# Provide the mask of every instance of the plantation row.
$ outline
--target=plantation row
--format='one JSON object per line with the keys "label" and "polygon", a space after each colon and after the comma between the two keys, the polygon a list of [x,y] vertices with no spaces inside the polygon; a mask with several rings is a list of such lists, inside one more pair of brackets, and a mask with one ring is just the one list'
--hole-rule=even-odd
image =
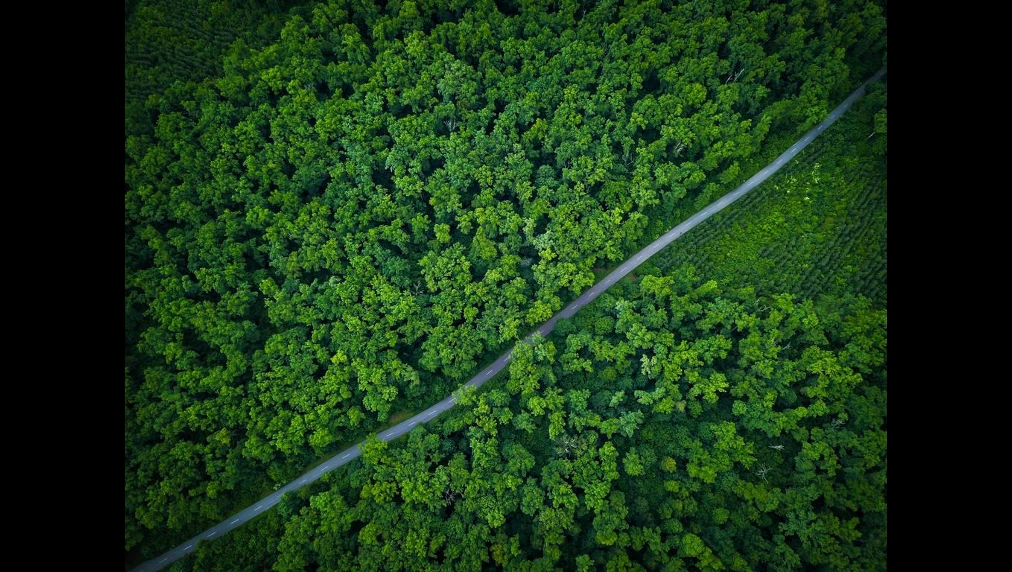
{"label": "plantation row", "polygon": [[790,291],[811,299],[825,293],[841,294],[847,292],[866,296],[882,307],[886,303],[886,184],[884,162],[871,153],[859,160],[838,154],[834,149],[861,135],[853,126],[854,118],[847,118],[831,128],[775,175],[736,203],[693,230],[653,260],[661,269],[672,268],[687,262],[692,263],[702,275],[712,277],[725,284],[752,285],[760,295]]}

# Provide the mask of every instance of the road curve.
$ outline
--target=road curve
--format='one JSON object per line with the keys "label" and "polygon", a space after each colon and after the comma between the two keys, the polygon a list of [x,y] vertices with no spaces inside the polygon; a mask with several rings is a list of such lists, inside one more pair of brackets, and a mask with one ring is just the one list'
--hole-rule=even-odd
{"label": "road curve", "polygon": [[[691,216],[633,255],[621,265],[535,330],[523,341],[527,341],[536,333],[546,337],[560,318],[569,318],[630,272],[677,238],[737,200],[771,176],[809,144],[826,128],[835,122],[865,91],[867,85],[879,79],[887,70],[883,67],[859,87],[843,102],[832,111],[826,119],[809,131],[785,152],[737,188]],[[193,551],[199,541],[218,538],[271,508],[279,502],[283,494],[299,489],[360,456],[359,443],[337,454],[266,497],[165,553],[143,563],[131,570],[141,572],[159,570]],[[380,440],[389,441],[401,436],[420,424],[424,424],[455,405],[457,399],[451,394],[418,414],[378,434]],[[463,385],[478,388],[507,366],[512,348]]]}

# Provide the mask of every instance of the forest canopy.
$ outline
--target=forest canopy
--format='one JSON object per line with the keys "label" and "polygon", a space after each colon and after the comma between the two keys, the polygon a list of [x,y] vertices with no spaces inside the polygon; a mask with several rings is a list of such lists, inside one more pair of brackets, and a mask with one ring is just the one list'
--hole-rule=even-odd
{"label": "forest canopy", "polygon": [[[763,159],[788,146],[886,61],[885,3],[865,0],[683,2],[471,1],[185,2],[139,2],[127,8],[125,150],[125,547],[129,567],[220,521],[325,456],[454,390],[482,364],[512,346],[644,244],[751,175]],[[644,275],[624,283],[533,346],[518,345],[509,373],[470,396],[448,418],[392,444],[370,441],[360,461],[183,563],[196,569],[341,569],[516,568],[885,569],[885,383],[884,188],[854,186],[848,192],[884,215],[869,223],[839,202],[825,204],[803,250],[819,272],[786,268],[769,281],[734,281],[780,259],[747,251],[744,240],[724,241],[742,272],[704,252],[696,258],[673,253]],[[848,148],[884,173],[885,90],[878,86],[853,120],[865,139]],[[833,159],[824,169],[841,181],[858,160]],[[772,244],[788,223],[765,233]]]}

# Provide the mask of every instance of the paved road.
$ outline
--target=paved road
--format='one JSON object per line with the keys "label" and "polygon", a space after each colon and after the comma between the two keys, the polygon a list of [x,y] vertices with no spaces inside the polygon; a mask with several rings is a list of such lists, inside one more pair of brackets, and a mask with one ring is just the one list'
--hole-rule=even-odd
{"label": "paved road", "polygon": [[[887,71],[884,67],[856,90],[821,123],[812,129],[790,148],[736,189],[709,205],[666,233],[630,258],[586,292],[534,331],[546,337],[560,318],[569,318],[630,272],[677,238],[735,201],[771,176],[805,147],[827,127],[836,121],[864,92],[868,84],[879,79]],[[167,552],[136,567],[133,571],[150,571],[159,570],[193,551],[198,541],[220,537],[277,504],[284,493],[296,490],[318,479],[324,474],[338,468],[360,456],[360,443],[338,454],[251,506]],[[456,401],[452,394],[418,414],[382,432],[377,436],[384,441],[390,441],[406,433],[419,424],[425,423],[454,406]],[[478,388],[509,364],[511,350],[509,350],[464,385]]]}

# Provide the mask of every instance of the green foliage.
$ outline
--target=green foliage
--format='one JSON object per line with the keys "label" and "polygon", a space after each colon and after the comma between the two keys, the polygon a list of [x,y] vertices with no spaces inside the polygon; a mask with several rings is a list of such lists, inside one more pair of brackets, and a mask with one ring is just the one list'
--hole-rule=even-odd
{"label": "green foliage", "polygon": [[[374,2],[336,0],[289,9],[290,3],[140,2],[127,7],[125,181],[125,546],[128,562],[152,556],[229,515],[318,459],[379,429],[395,414],[429,405],[552,315],[596,280],[595,270],[613,265],[740,178],[798,128],[821,118],[885,51],[885,11],[873,2],[724,4],[641,2]],[[518,346],[503,386],[460,394],[460,408],[429,432],[420,426],[395,445],[371,441],[348,473],[221,543],[200,545],[193,567],[259,569],[760,568],[767,562],[859,569],[885,568],[885,184],[876,167],[837,157],[827,147],[766,185],[789,199],[755,193],[734,212],[773,202],[773,218],[743,220],[706,235],[705,248],[617,286],[549,339]],[[849,150],[884,152],[884,93],[861,114],[862,127],[883,131]],[[814,247],[788,242],[792,256],[764,255],[790,225],[808,229]],[[801,187],[821,184],[810,214]]]}
{"label": "green foliage", "polygon": [[305,4],[305,0],[271,0],[267,2],[215,0],[133,0],[128,7],[125,22],[125,88],[126,136],[150,133],[149,97],[159,98],[176,83],[201,82],[206,78],[219,76],[224,72],[223,57],[231,50],[242,51],[251,46],[263,46],[275,39],[283,24],[285,11],[294,5]]}
{"label": "green foliage", "polygon": [[[683,395],[699,409],[692,417],[680,412],[659,413],[579,371],[567,372],[563,361],[538,349],[559,337],[521,347],[517,353],[528,364],[510,371],[510,377],[529,378],[531,364],[554,373],[557,380],[535,393],[563,395],[521,427],[510,424],[511,413],[526,411],[530,396],[497,388],[463,394],[438,435],[418,426],[403,443],[387,444],[371,438],[363,449],[362,461],[328,489],[288,503],[284,533],[278,538],[277,528],[259,531],[279,548],[271,566],[278,570],[359,568],[408,570],[536,567],[587,569],[723,569],[806,568],[884,570],[886,558],[885,311],[873,309],[867,299],[839,300],[816,306],[779,295],[777,305],[749,312],[747,297],[699,283],[685,267],[676,275],[653,274],[626,285],[617,305],[599,310],[615,317],[611,332],[573,333],[560,340],[600,368],[610,356],[595,356],[589,348],[601,343],[628,345],[639,335],[656,335],[651,351],[679,364],[676,388],[721,370],[730,384],[727,393]],[[694,348],[727,348],[711,356],[693,352],[684,339],[660,335],[672,331],[674,317],[647,326],[647,310],[656,307],[657,283],[671,284],[664,296],[674,300],[694,295],[703,309],[682,329]],[[646,392],[657,391],[661,382],[630,366],[620,380]],[[634,414],[642,419],[630,436],[604,426]],[[752,343],[778,331],[791,350]],[[738,328],[726,328],[727,310],[736,308]],[[563,420],[556,430],[547,411],[557,409]],[[758,363],[766,363],[771,375],[762,375]],[[592,323],[598,319],[591,315],[576,320]]]}
{"label": "green foliage", "polygon": [[[711,276],[724,284],[738,284],[754,289],[757,305],[766,305],[771,295],[783,291],[814,299],[822,294],[841,296],[861,294],[883,307],[887,297],[887,180],[884,156],[884,131],[869,138],[869,133],[875,132],[880,111],[866,118],[868,106],[860,101],[855,111],[849,112],[781,170],[734,205],[722,211],[681,239],[679,248],[667,248],[655,258],[659,268],[674,268],[689,261],[702,275]],[[754,161],[759,169],[773,157],[765,156]],[[778,144],[777,151],[794,143]]]}

